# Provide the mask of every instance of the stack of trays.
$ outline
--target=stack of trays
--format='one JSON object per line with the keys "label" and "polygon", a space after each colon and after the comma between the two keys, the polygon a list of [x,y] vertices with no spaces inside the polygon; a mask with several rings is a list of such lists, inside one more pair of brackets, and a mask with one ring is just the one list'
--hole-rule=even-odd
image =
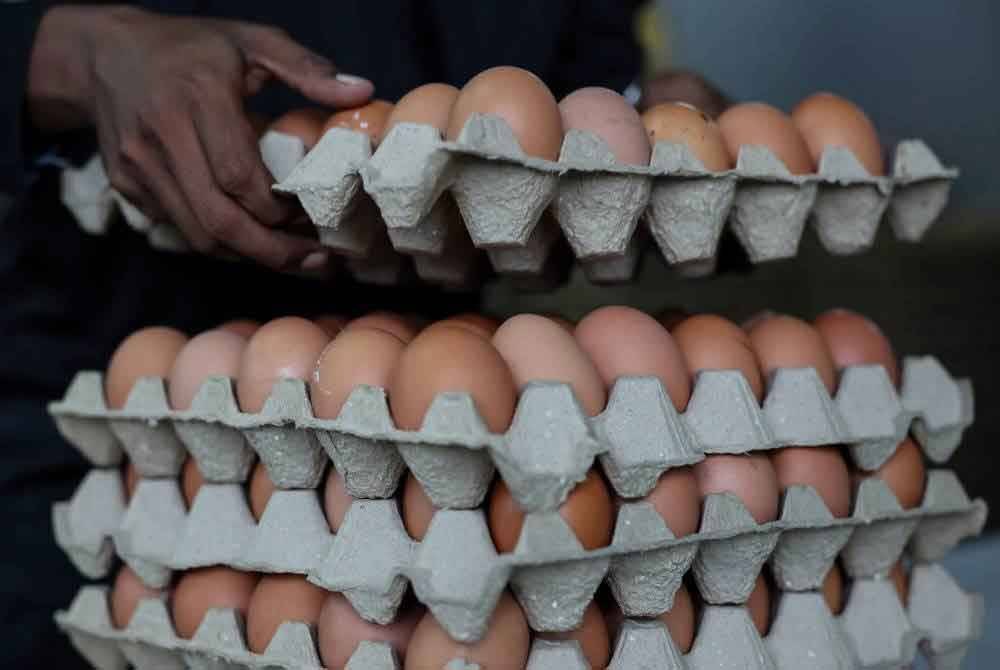
{"label": "stack of trays", "polygon": [[[895,148],[891,176],[872,177],[847,149],[833,147],[822,154],[817,175],[793,176],[767,148],[744,147],[733,171],[709,172],[684,146],[658,141],[648,168],[618,164],[604,141],[586,131],[568,131],[557,162],[525,156],[507,123],[495,116],[473,114],[456,142],[443,141],[437,128],[401,123],[392,129],[374,153],[368,135],[347,129],[331,128],[307,155],[300,140],[271,131],[260,140],[264,159],[279,183],[274,190],[297,198],[317,228],[321,242],[344,258],[348,271],[359,281],[394,285],[416,275],[428,283],[465,288],[483,280],[483,253],[498,274],[537,280],[559,274],[554,249],[563,237],[591,281],[622,282],[632,279],[643,250],[655,244],[666,262],[688,276],[713,273],[720,238],[727,223],[754,263],[795,256],[807,221],[811,219],[825,249],[840,256],[869,249],[885,213],[897,238],[918,241],[943,210],[958,170],[944,167],[922,140],[903,141]],[[176,235],[156,230],[108,186],[99,158],[79,170],[64,171],[63,200],[87,229],[102,230],[118,203],[127,222],[151,235],[152,243],[177,245]]]}
{"label": "stack of trays", "polygon": [[[705,604],[694,647],[682,656],[662,624],[629,618],[618,636],[610,668],[724,669],[897,668],[912,662],[919,646],[938,668],[957,668],[969,643],[981,633],[982,600],[961,590],[936,563],[962,539],[982,531],[987,506],[971,500],[950,470],[931,469],[921,506],[905,512],[883,481],[869,478],[856,487],[851,517],[835,519],[811,487],[788,488],[778,521],[758,525],[738,498],[728,493],[705,497],[699,533],[676,540],[649,502],[624,502],[619,509],[612,544],[586,552],[556,509],[597,459],[620,497],[633,500],[648,493],[664,470],[697,462],[707,454],[736,453],[785,447],[847,444],[855,465],[868,471],[883,465],[909,430],[934,464],[950,458],[972,418],[972,390],[967,380],[954,380],[933,357],[907,358],[899,394],[881,366],[847,368],[832,399],[813,369],[781,369],[771,377],[765,401],[759,405],[739,371],[701,372],[686,412],[676,413],[658,378],[619,378],[603,413],[588,419],[565,384],[531,383],[522,392],[512,425],[505,435],[489,434],[467,394],[438,395],[417,432],[395,430],[382,388],[356,387],[336,420],[315,419],[302,381],[281,380],[258,416],[239,412],[229,378],[208,379],[188,411],[170,411],[161,378],[137,382],[123,410],[105,408],[100,373],[80,373],[51,412],[63,434],[95,465],[72,499],[53,508],[57,540],[82,572],[93,579],[107,575],[115,552],[150,586],[165,586],[173,571],[220,564],[253,571],[302,574],[326,589],[344,593],[362,618],[383,624],[392,621],[409,586],[454,639],[469,641],[481,637],[500,594],[509,585],[535,631],[563,631],[579,626],[584,609],[605,579],[626,617],[653,617],[670,609],[683,577],[689,570]],[[300,623],[284,623],[262,656],[247,652],[239,614],[214,610],[191,641],[177,638],[162,600],[144,601],[125,630],[111,627],[105,588],[86,586],[57,622],[97,668],[150,667],[319,668],[314,631]],[[480,508],[496,469],[527,514],[516,551],[497,555]],[[407,536],[393,495],[407,467],[439,509],[421,543]],[[315,491],[330,460],[356,499],[337,534],[331,535]],[[766,561],[781,593],[771,632],[762,640],[744,605]],[[577,642],[535,641],[528,666],[532,670],[588,668]],[[252,518],[241,483],[258,457],[277,487],[258,525]],[[818,590],[837,557],[853,582],[845,611],[834,618]],[[355,652],[350,669],[390,670],[399,666],[389,647],[365,643]],[[176,477],[189,453],[207,481],[186,513]],[[886,574],[906,551],[913,564],[909,607],[904,608]],[[143,477],[126,508],[120,466],[124,451]]]}

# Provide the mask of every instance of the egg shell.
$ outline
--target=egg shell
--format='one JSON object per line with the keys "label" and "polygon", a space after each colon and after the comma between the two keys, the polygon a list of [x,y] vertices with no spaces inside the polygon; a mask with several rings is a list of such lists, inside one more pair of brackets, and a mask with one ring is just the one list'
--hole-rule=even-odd
{"label": "egg shell", "polygon": [[344,595],[337,593],[329,593],[324,601],[319,617],[317,629],[318,648],[323,665],[328,669],[339,670],[345,666],[354,652],[362,641],[383,642],[390,644],[400,659],[405,659],[410,639],[417,624],[426,611],[422,606],[410,607],[403,611],[393,623],[386,625],[380,625],[366,621],[359,616]]}
{"label": "egg shell", "polygon": [[908,603],[909,587],[909,577],[901,561],[894,564],[889,573],[888,577],[892,582],[899,596],[901,602],[905,607]]}
{"label": "egg shell", "polygon": [[108,407],[112,409],[122,409],[136,381],[144,377],[167,377],[177,356],[188,340],[187,336],[174,328],[155,326],[138,330],[123,340],[114,353],[109,363],[105,377],[105,390]]}
{"label": "egg shell", "polygon": [[693,644],[696,630],[696,620],[694,604],[691,596],[686,586],[681,585],[675,593],[672,609],[656,617],[665,624],[678,649],[683,653],[689,652]]}
{"label": "egg shell", "polygon": [[544,82],[531,72],[517,67],[499,66],[487,70],[473,77],[461,90],[452,108],[446,132],[447,140],[457,140],[469,117],[474,113],[494,115],[504,119],[509,126],[525,154],[550,161],[557,160],[561,147],[563,136],[562,120],[557,102]]}
{"label": "egg shell", "polygon": [[571,631],[555,633],[540,633],[536,635],[540,639],[556,641],[567,640],[575,640],[579,643],[585,657],[589,663],[591,668],[605,668],[610,660],[610,643],[608,626],[603,614],[595,602],[591,602],[584,611],[580,627]]}
{"label": "egg shell", "polygon": [[321,129],[321,135],[333,128],[343,128],[367,134],[371,139],[373,146],[377,146],[393,108],[392,104],[384,100],[376,99],[360,107],[344,110],[331,115]]}
{"label": "egg shell", "polygon": [[323,502],[324,510],[329,527],[333,533],[338,531],[348,510],[355,500],[347,491],[343,475],[339,472],[331,468],[327,476],[323,496]]}
{"label": "egg shell", "polygon": [[333,339],[321,353],[309,385],[310,397],[315,417],[334,419],[339,415],[344,403],[357,386],[366,385],[384,388],[388,386],[393,371],[406,346],[403,340],[389,332],[373,328],[357,327],[346,329]]}
{"label": "egg shell", "polygon": [[751,619],[761,636],[766,636],[770,626],[771,620],[771,598],[770,589],[763,575],[758,575],[755,585],[748,599],[747,604]]}
{"label": "egg shell", "polygon": [[686,145],[693,155],[710,171],[723,171],[732,168],[732,158],[729,153],[719,125],[702,111],[688,104],[670,102],[657,105],[644,112],[641,118],[649,137],[650,144],[654,146],[659,141],[663,141]]}
{"label": "egg shell", "polygon": [[145,585],[129,566],[123,565],[117,573],[110,595],[110,610],[112,625],[119,630],[127,627],[140,601],[144,599],[162,596],[163,590],[150,588]]}
{"label": "egg shell", "polygon": [[266,468],[262,462],[258,462],[254,468],[250,479],[248,491],[249,502],[252,514],[255,520],[259,522],[262,516],[271,496],[276,489],[268,474]]}
{"label": "egg shell", "polygon": [[[591,469],[584,480],[573,488],[559,509],[559,513],[573,531],[585,550],[597,549],[606,546],[610,543],[615,518],[614,507],[607,487],[596,470]],[[490,532],[497,550],[504,553],[512,552],[516,547],[522,528],[525,516],[503,479],[498,479],[492,490],[489,501],[488,516]]]}
{"label": "egg shell", "polygon": [[850,101],[831,93],[821,92],[804,99],[792,110],[792,119],[805,140],[815,163],[818,164],[825,148],[833,146],[845,147],[850,150],[870,174],[878,176],[885,173],[883,153],[876,128],[861,108]]}
{"label": "egg shell", "polygon": [[522,388],[530,381],[563,382],[571,387],[583,409],[591,417],[603,411],[606,401],[605,385],[596,367],[574,338],[573,334],[551,319],[536,314],[520,314],[505,321],[493,336],[493,344],[509,366],[518,390]]}
{"label": "egg shell", "polygon": [[675,537],[681,537],[697,532],[700,521],[700,492],[697,479],[691,467],[676,467],[667,471],[661,476],[652,490],[643,500],[653,505]]}
{"label": "egg shell", "polygon": [[273,574],[262,576],[257,584],[249,603],[246,621],[247,643],[250,651],[260,654],[264,652],[280,625],[285,622],[298,622],[314,625],[318,623],[321,610],[327,595],[325,590],[307,581],[302,575]]}
{"label": "egg shell", "polygon": [[487,339],[491,339],[494,334],[501,324],[499,320],[493,318],[485,315],[473,313],[464,313],[446,318],[438,323],[451,325],[464,328],[476,333]]}
{"label": "egg shell", "polygon": [[229,331],[248,339],[252,336],[261,325],[259,321],[248,319],[235,319],[224,323],[218,326],[217,329]]}
{"label": "egg shell", "polygon": [[132,462],[128,461],[125,465],[123,476],[126,503],[132,498],[140,480],[140,474]]}
{"label": "egg shell", "polygon": [[617,379],[628,376],[653,376],[659,378],[677,410],[683,411],[690,397],[691,389],[690,378],[683,355],[668,331],[652,317],[636,309],[622,306],[609,306],[592,311],[575,327],[576,340],[596,367],[605,385],[609,390]]}
{"label": "egg shell", "polygon": [[815,165],[805,141],[790,117],[781,110],[761,102],[750,102],[735,105],[727,109],[717,120],[726,143],[729,154],[734,157],[738,156],[740,147],[749,145],[766,147],[785,165],[792,174],[807,174],[815,172]]}
{"label": "egg shell", "polygon": [[430,83],[415,88],[398,100],[386,122],[383,133],[379,138],[380,142],[397,123],[410,123],[426,125],[437,128],[443,135],[446,131],[451,110],[459,94],[459,90],[453,86],[441,83]]}
{"label": "egg shell", "polygon": [[405,670],[423,670],[442,668],[456,658],[461,658],[468,664],[478,664],[485,670],[508,668],[523,668],[527,661],[530,643],[530,633],[525,616],[512,596],[505,592],[500,597],[485,634],[482,639],[474,643],[463,643],[454,641],[429,612],[425,613],[413,632],[406,655]]}
{"label": "egg shell", "polygon": [[260,412],[275,383],[282,378],[294,378],[309,380],[315,368],[316,361],[330,339],[320,327],[308,320],[297,317],[284,317],[269,322],[260,328],[250,339],[242,355],[236,386],[237,399],[242,410],[249,413]]}
{"label": "egg shell", "polygon": [[560,314],[552,312],[542,312],[540,315],[554,322],[563,328],[568,332],[573,334],[577,325],[575,322]]}
{"label": "egg shell", "polygon": [[393,335],[403,342],[408,344],[422,328],[411,318],[388,311],[377,311],[352,320],[347,323],[344,329],[372,328],[384,331]]}
{"label": "egg shell", "polygon": [[181,486],[183,497],[188,508],[191,508],[198,493],[204,483],[204,479],[194,459],[189,457],[185,462],[182,469],[181,482]]}
{"label": "egg shell", "polygon": [[337,336],[347,325],[348,319],[339,315],[328,314],[315,317],[312,321],[326,333],[328,337],[333,338]]}
{"label": "egg shell", "polygon": [[765,523],[775,520],[778,514],[779,487],[776,473],[768,456],[760,453],[736,455],[712,454],[693,466],[700,493],[703,498],[709,494],[728,492],[741,499],[757,523]]}
{"label": "egg shell", "polygon": [[419,482],[410,472],[406,478],[403,489],[402,506],[402,514],[405,528],[410,536],[415,540],[419,541],[423,539],[437,510]]}
{"label": "egg shell", "polygon": [[826,603],[833,614],[838,615],[842,612],[845,604],[844,579],[842,569],[835,563],[823,581],[822,592]]}
{"label": "egg shell", "polygon": [[748,330],[750,341],[765,377],[780,368],[803,368],[810,367],[815,369],[829,393],[833,395],[836,384],[836,376],[832,358],[824,340],[817,329],[805,321],[786,315],[776,315],[755,322]]}
{"label": "egg shell", "polygon": [[793,485],[807,485],[815,489],[831,512],[835,517],[842,518],[850,516],[851,506],[851,479],[850,472],[839,448],[835,447],[787,447],[773,451],[771,458],[780,487],[784,490]]}
{"label": "egg shell", "polygon": [[427,328],[408,344],[396,366],[389,384],[389,399],[392,416],[397,427],[406,430],[418,430],[434,398],[439,394],[447,391],[468,393],[489,430],[498,433],[505,432],[510,424],[516,401],[516,388],[508,366],[492,344],[477,334],[466,329],[446,325]]}
{"label": "egg shell", "polygon": [[709,314],[699,314],[685,319],[674,328],[671,334],[685,361],[687,368],[693,376],[704,370],[738,370],[742,372],[757,399],[762,400],[764,392],[764,384],[758,360],[747,334],[735,324],[722,317]]}
{"label": "egg shell", "polygon": [[920,506],[923,498],[926,481],[926,468],[922,453],[912,438],[907,437],[897,448],[893,455],[879,468],[873,472],[854,471],[855,482],[871,477],[877,477],[883,480],[897,498],[903,509],[912,509]]}
{"label": "egg shell", "polygon": [[182,347],[175,360],[168,375],[168,396],[171,408],[181,410],[189,409],[192,401],[207,379],[214,376],[235,378],[239,372],[241,357],[248,340],[243,336],[227,330],[217,329],[204,332],[191,339]]}
{"label": "egg shell", "polygon": [[651,150],[648,136],[640,116],[633,106],[618,93],[610,89],[598,87],[587,87],[575,91],[564,98],[559,104],[564,130],[581,130],[590,132],[604,140],[619,163],[643,166],[649,166]]}
{"label": "egg shell", "polygon": [[676,327],[690,316],[688,312],[679,308],[669,308],[661,311],[656,317],[660,324],[666,328],[672,333]]}
{"label": "egg shell", "polygon": [[175,629],[179,637],[189,639],[194,635],[208,610],[215,608],[222,609],[233,609],[247,616],[250,599],[258,580],[258,574],[242,572],[226,567],[210,567],[186,571],[182,574],[172,593],[172,616]]}
{"label": "egg shell", "polygon": [[891,343],[875,323],[862,315],[845,309],[832,309],[816,318],[813,325],[820,333],[826,343],[835,366],[840,369],[855,365],[883,365],[893,384],[898,387],[900,382],[899,364]]}
{"label": "egg shell", "polygon": [[329,111],[319,108],[302,108],[289,111],[274,121],[270,126],[270,130],[298,137],[303,143],[307,151],[317,143],[322,133],[324,124],[329,116]]}

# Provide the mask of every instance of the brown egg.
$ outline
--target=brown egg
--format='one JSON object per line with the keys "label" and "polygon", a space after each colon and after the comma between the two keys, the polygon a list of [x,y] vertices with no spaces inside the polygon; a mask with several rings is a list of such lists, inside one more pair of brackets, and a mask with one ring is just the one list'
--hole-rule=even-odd
{"label": "brown egg", "polygon": [[681,585],[675,594],[672,609],[656,617],[665,624],[679,650],[683,653],[690,651],[695,637],[696,627],[696,621],[694,605],[690,593],[685,586]]}
{"label": "brown egg", "polygon": [[819,316],[814,322],[814,326],[820,333],[826,343],[835,366],[840,369],[855,365],[883,365],[893,384],[899,386],[900,378],[898,361],[890,342],[875,323],[860,314],[843,309],[832,309]]}
{"label": "brown egg", "polygon": [[197,494],[204,483],[204,479],[193,457],[188,457],[183,466],[181,478],[181,488],[184,499],[188,508],[192,507]]}
{"label": "brown egg", "polygon": [[111,591],[110,600],[110,611],[112,623],[115,628],[120,629],[127,627],[137,607],[142,600],[153,598],[160,598],[165,592],[161,589],[154,589],[146,586],[132,570],[127,565],[123,565],[118,572]]}
{"label": "brown egg", "polygon": [[525,154],[552,161],[557,160],[561,147],[563,136],[562,120],[557,102],[544,82],[532,73],[517,67],[502,66],[489,69],[472,78],[461,90],[451,110],[446,135],[448,140],[457,140],[469,117],[474,113],[494,115],[504,119],[509,126]]}
{"label": "brown egg", "polygon": [[591,668],[606,668],[610,658],[610,646],[609,631],[603,614],[595,602],[591,602],[585,609],[581,625],[578,629],[566,632],[554,633],[538,633],[537,638],[556,641],[565,640],[577,640]]}
{"label": "brown egg", "polygon": [[335,338],[346,326],[349,320],[344,317],[337,315],[328,314],[315,317],[312,321],[323,330],[329,338]]}
{"label": "brown egg", "polygon": [[748,102],[730,107],[717,119],[730,156],[738,157],[740,147],[750,145],[766,147],[785,165],[792,174],[807,174],[815,172],[815,166],[806,143],[792,119],[781,110],[761,102]]}
{"label": "brown egg", "polygon": [[387,101],[375,99],[363,106],[338,112],[329,117],[322,129],[323,134],[335,127],[343,128],[367,134],[371,140],[373,146],[377,146],[390,115],[393,110],[393,105]]}
{"label": "brown egg", "polygon": [[[573,488],[559,509],[559,513],[577,537],[584,549],[591,550],[607,546],[610,542],[614,523],[615,511],[609,492],[597,470],[591,469],[584,480]],[[488,517],[491,534],[497,550],[504,553],[513,551],[517,544],[525,516],[503,479],[498,479],[490,495]]]}
{"label": "brown egg", "polygon": [[782,315],[776,315],[757,321],[748,330],[750,341],[765,377],[778,368],[801,368],[810,367],[815,369],[829,393],[833,394],[836,384],[836,377],[830,353],[819,331],[806,322],[790,316]]}
{"label": "brown egg", "polygon": [[393,335],[404,343],[410,343],[421,329],[412,319],[398,314],[386,311],[377,311],[352,320],[346,325],[345,329],[372,328],[384,331]]}
{"label": "brown egg", "polygon": [[835,563],[825,578],[822,587],[822,591],[824,599],[832,613],[838,616],[843,610],[845,603],[844,576],[839,566]]}
{"label": "brown egg", "polygon": [[219,330],[225,330],[242,336],[247,339],[251,337],[261,325],[259,321],[248,319],[237,319],[223,323],[216,328]]}
{"label": "brown egg", "polygon": [[709,314],[699,314],[685,319],[672,330],[672,336],[683,356],[690,374],[694,375],[703,370],[738,370],[742,372],[757,399],[762,399],[764,386],[759,364],[748,335],[740,328],[723,317]]}
{"label": "brown egg", "polygon": [[787,447],[772,451],[771,460],[780,486],[783,491],[792,485],[806,485],[814,488],[835,517],[850,517],[851,507],[851,477],[846,463],[838,447]]}
{"label": "brown egg", "polygon": [[540,315],[554,322],[563,328],[568,332],[572,334],[575,331],[577,324],[563,315],[552,312],[542,312]]}
{"label": "brown egg", "polygon": [[516,388],[508,366],[491,343],[475,333],[459,327],[440,326],[425,329],[406,347],[393,373],[389,386],[389,401],[395,425],[404,430],[418,430],[434,398],[440,393],[448,391],[465,392],[469,394],[489,430],[496,433],[505,432],[509,426],[516,402]]}
{"label": "brown egg", "polygon": [[108,407],[112,409],[121,409],[125,405],[128,395],[137,381],[144,377],[167,377],[176,358],[188,339],[186,335],[175,329],[166,327],[148,327],[137,331],[122,341],[111,358],[105,377],[105,390]]}
{"label": "brown egg", "polygon": [[282,574],[271,574],[262,576],[256,586],[249,603],[246,621],[247,643],[250,651],[258,654],[263,653],[281,624],[285,622],[298,622],[314,625],[318,623],[322,607],[327,595],[327,591],[309,582],[302,575]]}
{"label": "brown egg", "polygon": [[908,603],[909,587],[909,577],[901,561],[895,564],[890,571],[888,577],[892,582],[899,596],[901,602],[905,607]]}
{"label": "brown egg", "polygon": [[323,132],[323,126],[329,115],[328,111],[318,108],[303,108],[290,111],[275,120],[270,126],[270,130],[298,137],[303,143],[307,151],[317,143]]}
{"label": "brown egg", "polygon": [[175,629],[178,636],[185,639],[193,637],[208,610],[215,608],[220,609],[235,609],[246,617],[251,597],[258,580],[258,574],[238,571],[227,567],[210,567],[185,571],[177,582],[172,594],[172,613]]}
{"label": "brown egg", "polygon": [[393,623],[386,625],[380,625],[366,621],[357,614],[348,600],[340,593],[328,593],[325,599],[320,614],[317,628],[318,648],[323,665],[332,670],[339,670],[345,667],[351,656],[362,641],[383,642],[390,644],[400,659],[405,660],[410,639],[416,626],[426,611],[422,606],[410,607],[402,611]]}
{"label": "brown egg", "polygon": [[379,138],[379,143],[397,123],[411,123],[431,126],[436,128],[443,134],[447,132],[448,122],[452,107],[459,94],[458,89],[451,85],[440,83],[431,83],[415,88],[401,98],[392,110],[385,124],[384,131]]}
{"label": "brown egg", "polygon": [[487,339],[491,339],[500,325],[500,321],[491,317],[485,315],[473,313],[464,313],[449,317],[434,325],[446,324],[467,329],[478,334]]}
{"label": "brown egg", "polygon": [[763,577],[763,575],[759,575],[754,588],[749,597],[747,605],[751,619],[761,636],[765,636],[769,630],[771,614],[771,601],[770,590],[767,583]]}
{"label": "brown egg", "polygon": [[124,480],[125,499],[127,503],[133,496],[140,480],[140,475],[133,463],[130,461],[125,464],[123,476]]}
{"label": "brown egg", "polygon": [[593,417],[604,410],[606,399],[605,385],[598,370],[571,333],[551,319],[533,314],[520,314],[505,321],[493,336],[493,344],[509,366],[518,389],[522,389],[530,381],[564,382],[571,387],[586,414]]}
{"label": "brown egg", "polygon": [[262,462],[258,462],[253,471],[250,481],[248,494],[251,511],[255,520],[259,522],[265,510],[271,496],[276,489],[268,474],[266,468]]}
{"label": "brown egg", "polygon": [[577,90],[565,97],[559,104],[564,130],[580,130],[587,131],[604,140],[619,163],[644,166],[649,166],[651,148],[647,134],[641,118],[635,108],[618,93],[610,89],[598,87],[588,87]]}
{"label": "brown egg", "polygon": [[897,498],[904,510],[919,507],[923,499],[926,477],[926,468],[921,450],[911,438],[907,437],[897,448],[892,457],[875,472],[854,471],[855,482],[870,477],[877,477],[883,480]]}
{"label": "brown egg", "polygon": [[691,390],[690,379],[682,353],[668,331],[652,317],[636,309],[622,306],[610,306],[594,310],[577,325],[575,331],[576,340],[595,365],[609,391],[618,378],[628,376],[651,376],[659,378],[677,410],[683,411],[689,399]]}
{"label": "brown egg", "polygon": [[402,507],[403,522],[408,533],[413,539],[419,541],[423,539],[437,510],[419,482],[413,474],[409,473],[406,478],[403,490]]}
{"label": "brown egg", "polygon": [[206,380],[214,376],[235,378],[239,372],[241,357],[247,343],[247,338],[227,330],[217,329],[204,332],[189,340],[179,352],[168,375],[168,395],[171,408],[181,410],[189,409],[194,398]]}
{"label": "brown egg", "polygon": [[657,319],[671,334],[676,327],[690,316],[688,312],[682,309],[669,308],[663,310],[658,314]]}
{"label": "brown egg", "polygon": [[326,518],[332,532],[338,532],[348,511],[355,499],[347,491],[343,475],[332,467],[326,479],[323,499]]}
{"label": "brown egg", "polygon": [[321,328],[308,320],[296,317],[285,317],[268,322],[252,336],[243,352],[236,385],[237,398],[242,411],[249,413],[260,412],[275,383],[282,378],[310,379],[320,354],[330,339]]}
{"label": "brown egg", "polygon": [[502,670],[525,667],[527,661],[530,643],[530,633],[525,617],[518,604],[510,594],[505,592],[501,596],[483,638],[475,643],[463,643],[454,641],[429,612],[425,613],[413,632],[406,654],[405,670],[426,670],[442,668],[454,659],[460,658],[469,664],[478,664],[484,670]]}
{"label": "brown egg", "polygon": [[650,503],[663,518],[668,527],[676,537],[682,537],[697,531],[700,521],[700,493],[697,479],[691,467],[675,467],[662,474],[654,489],[642,500]]}
{"label": "brown egg", "polygon": [[314,373],[310,381],[310,394],[314,415],[320,418],[334,419],[338,416],[344,403],[355,388],[364,385],[387,388],[393,371],[405,348],[405,343],[394,335],[386,331],[362,327],[349,327],[333,339],[321,353]]}
{"label": "brown egg", "polygon": [[692,154],[710,171],[722,171],[732,168],[732,159],[728,151],[719,125],[702,111],[688,104],[671,102],[657,105],[647,110],[641,117],[648,134],[650,142],[654,147],[656,142],[663,141],[686,145]]}
{"label": "brown egg", "polygon": [[757,523],[764,523],[775,520],[778,514],[779,488],[777,477],[771,462],[767,455],[758,453],[736,455],[723,455],[719,454],[707,455],[705,459],[693,466],[702,498],[711,493],[729,492],[741,499]]}
{"label": "brown egg", "polygon": [[823,92],[812,95],[800,102],[792,112],[792,119],[806,141],[814,162],[818,165],[824,149],[829,146],[839,146],[850,149],[871,175],[884,175],[884,161],[877,130],[874,125],[861,109],[853,103],[831,93]]}

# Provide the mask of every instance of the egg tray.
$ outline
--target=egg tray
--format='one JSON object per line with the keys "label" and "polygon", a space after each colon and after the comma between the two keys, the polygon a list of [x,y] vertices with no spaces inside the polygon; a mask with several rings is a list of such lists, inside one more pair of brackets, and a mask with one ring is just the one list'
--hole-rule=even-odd
{"label": "egg tray", "polygon": [[[617,638],[608,670],[840,670],[896,668],[914,661],[918,646],[934,670],[958,670],[969,645],[981,635],[984,606],[982,597],[965,593],[939,564],[918,564],[911,573],[909,605],[905,610],[890,581],[880,577],[855,580],[843,614],[833,617],[819,591],[781,593],[769,634],[762,640],[743,606],[709,605],[703,611],[693,647],[687,655],[682,654],[661,622],[645,620],[625,620]],[[233,610],[210,610],[190,642],[176,637],[164,599],[154,598],[141,601],[127,627],[117,631],[111,624],[106,587],[83,586],[67,611],[56,613],[56,622],[83,656],[98,670],[124,670],[129,664],[141,670],[270,668],[309,669],[321,667],[313,628],[297,621],[282,624],[263,655],[247,651],[243,618]],[[548,641],[535,638],[525,670],[590,670],[577,641]],[[384,643],[361,642],[345,670],[400,670],[401,666],[392,649]],[[458,658],[447,669],[460,670],[471,667]]]}

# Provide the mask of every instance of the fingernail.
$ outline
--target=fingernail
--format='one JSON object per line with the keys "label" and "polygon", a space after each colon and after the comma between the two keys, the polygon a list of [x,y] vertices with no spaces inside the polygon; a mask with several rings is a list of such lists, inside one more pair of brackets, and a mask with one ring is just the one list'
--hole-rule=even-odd
{"label": "fingernail", "polygon": [[349,86],[356,86],[370,84],[371,82],[367,79],[354,75],[343,73],[338,73],[335,78],[339,82]]}
{"label": "fingernail", "polygon": [[329,257],[328,252],[324,251],[317,251],[311,253],[301,261],[300,268],[304,271],[314,271],[323,267],[327,264]]}

